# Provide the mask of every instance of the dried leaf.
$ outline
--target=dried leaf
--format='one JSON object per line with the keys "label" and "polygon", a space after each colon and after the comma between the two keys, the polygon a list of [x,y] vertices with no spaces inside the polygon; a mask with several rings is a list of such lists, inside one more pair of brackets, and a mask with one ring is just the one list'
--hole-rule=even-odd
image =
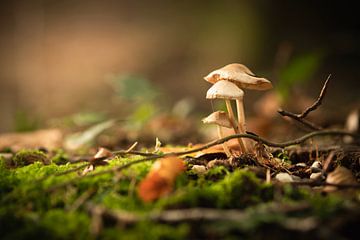
{"label": "dried leaf", "polygon": [[45,129],[31,132],[21,133],[8,133],[0,135],[0,150],[7,147],[11,147],[12,151],[17,151],[21,149],[32,149],[42,147],[48,149],[53,149],[61,147],[63,139],[63,133],[58,129]]}
{"label": "dried leaf", "polygon": [[85,146],[89,145],[94,141],[97,136],[107,129],[111,127],[115,124],[115,120],[107,120],[109,121],[102,122],[91,127],[85,131],[80,133],[76,133],[69,136],[65,139],[64,147],[69,150],[75,150]]}
{"label": "dried leaf", "polygon": [[101,147],[94,156],[94,157],[89,160],[89,166],[88,166],[83,170],[82,175],[84,175],[94,170],[96,166],[105,165],[109,164],[108,163],[106,160],[114,156],[112,152],[105,148]]}
{"label": "dried leaf", "polygon": [[102,147],[101,147],[94,156],[94,159],[105,158],[109,158],[113,157],[113,153],[107,149]]}
{"label": "dried leaf", "polygon": [[[357,182],[351,171],[351,170],[341,166],[339,166],[332,172],[328,174],[326,181],[326,183],[330,184],[345,185],[357,184]],[[337,190],[339,188],[335,186],[326,186],[323,190],[323,191],[328,192],[332,192]]]}
{"label": "dried leaf", "polygon": [[175,157],[166,157],[155,162],[152,168],[146,177],[141,182],[138,189],[138,193],[141,199],[145,202],[150,202],[170,193],[172,190],[174,182],[177,176],[185,170],[185,166],[183,161],[179,158]]}

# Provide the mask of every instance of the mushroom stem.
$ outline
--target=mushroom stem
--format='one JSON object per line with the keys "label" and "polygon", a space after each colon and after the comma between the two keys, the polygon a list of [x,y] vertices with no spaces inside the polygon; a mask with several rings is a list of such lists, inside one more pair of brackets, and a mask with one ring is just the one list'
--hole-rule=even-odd
{"label": "mushroom stem", "polygon": [[[223,143],[222,146],[224,151],[229,158],[231,155],[231,153],[226,143]],[[218,136],[221,140],[224,136],[223,131],[222,132],[222,127],[218,125],[217,126]]]}
{"label": "mushroom stem", "polygon": [[236,102],[238,118],[238,126],[241,133],[245,133],[246,132],[245,121],[245,117],[243,104],[242,100],[237,99]]}
{"label": "mushroom stem", "polygon": [[[241,134],[242,133],[246,133],[245,120],[245,116],[243,104],[243,101],[239,99],[236,99],[237,112],[238,118],[238,128]],[[244,143],[245,153],[247,150],[246,146]]]}
{"label": "mushroom stem", "polygon": [[[233,112],[230,100],[226,99],[225,100],[225,101],[227,109],[229,116],[230,121],[236,134],[240,134],[239,128],[238,127],[236,123],[235,124],[235,119],[234,112]],[[245,153],[246,151],[246,149],[244,143],[241,138],[237,138],[239,144],[242,152]]]}

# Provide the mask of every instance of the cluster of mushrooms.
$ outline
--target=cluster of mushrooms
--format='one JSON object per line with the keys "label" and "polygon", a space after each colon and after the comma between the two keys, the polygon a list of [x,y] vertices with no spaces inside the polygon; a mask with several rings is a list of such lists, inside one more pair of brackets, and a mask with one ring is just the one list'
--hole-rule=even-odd
{"label": "cluster of mushrooms", "polygon": [[[219,139],[224,137],[222,129],[223,127],[228,128],[232,128],[236,134],[246,133],[246,128],[244,108],[243,101],[244,93],[242,89],[263,90],[267,90],[272,88],[272,84],[269,80],[255,76],[247,67],[242,64],[235,63],[229,64],[208,74],[204,79],[214,85],[207,91],[206,98],[209,99],[222,99],[226,102],[227,113],[223,111],[215,111],[207,117],[202,120],[205,124],[216,124],[217,126]],[[248,152],[247,146],[241,138],[238,138],[239,146],[242,154]],[[231,104],[231,100],[236,100],[237,116],[237,121]],[[227,145],[224,142],[223,146],[224,152],[231,157],[231,153]]]}

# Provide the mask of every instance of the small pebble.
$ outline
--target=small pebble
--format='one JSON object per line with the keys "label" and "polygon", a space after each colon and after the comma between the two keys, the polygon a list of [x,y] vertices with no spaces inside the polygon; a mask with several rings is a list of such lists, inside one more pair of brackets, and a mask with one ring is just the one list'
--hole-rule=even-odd
{"label": "small pebble", "polygon": [[304,163],[297,163],[296,166],[301,167],[305,167],[308,166]]}
{"label": "small pebble", "polygon": [[292,182],[294,181],[293,177],[290,174],[286,173],[278,173],[275,177],[275,179],[281,182]]}
{"label": "small pebble", "polygon": [[322,172],[315,172],[317,173],[313,173],[310,175],[310,179],[315,180],[319,180],[323,178],[323,176]]}
{"label": "small pebble", "polygon": [[197,174],[201,175],[206,173],[206,167],[202,165],[195,165],[190,169],[192,170]]}
{"label": "small pebble", "polygon": [[312,163],[310,170],[311,168],[312,173],[317,173],[322,171],[322,164],[318,161],[314,161],[313,165]]}

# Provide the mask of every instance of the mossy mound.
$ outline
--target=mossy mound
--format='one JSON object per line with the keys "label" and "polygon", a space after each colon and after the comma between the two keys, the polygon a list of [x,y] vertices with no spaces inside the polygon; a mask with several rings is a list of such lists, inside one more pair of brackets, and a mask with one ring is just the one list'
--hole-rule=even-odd
{"label": "mossy mound", "polygon": [[[351,212],[348,208],[359,203],[353,199],[348,200],[335,196],[318,193],[307,187],[280,186],[266,183],[251,172],[245,169],[230,171],[220,165],[200,176],[191,171],[185,172],[177,179],[172,193],[151,203],[145,203],[137,196],[137,185],[146,176],[153,162],[145,162],[134,165],[120,172],[112,172],[91,176],[101,171],[125,164],[140,158],[115,158],[106,166],[100,166],[84,177],[78,174],[83,170],[70,171],[81,167],[85,163],[61,163],[54,161],[46,165],[47,157],[43,152],[27,150],[16,154],[17,168],[9,168],[0,158],[0,230],[2,239],[147,239],[196,239],[239,238],[272,238],[277,239],[294,235],[294,239],[308,237],[320,238],[324,232],[315,230],[324,226],[335,217]],[[245,220],[240,221],[228,220],[197,220],[181,222],[151,221],[145,218],[131,224],[120,223],[110,215],[95,215],[90,205],[99,206],[110,211],[124,211],[143,216],[159,211],[165,211],[175,209],[216,209],[221,211],[234,210],[241,212]],[[311,222],[309,229],[301,229],[296,223],[306,224],[306,220]],[[346,233],[337,233],[341,238]],[[337,231],[335,226],[330,232]]]}
{"label": "mossy mound", "polygon": [[49,163],[47,155],[43,152],[39,150],[20,150],[20,151],[16,153],[12,160],[13,163],[15,167],[21,167],[26,166],[32,164],[36,162],[40,162],[46,164],[48,164]]}

